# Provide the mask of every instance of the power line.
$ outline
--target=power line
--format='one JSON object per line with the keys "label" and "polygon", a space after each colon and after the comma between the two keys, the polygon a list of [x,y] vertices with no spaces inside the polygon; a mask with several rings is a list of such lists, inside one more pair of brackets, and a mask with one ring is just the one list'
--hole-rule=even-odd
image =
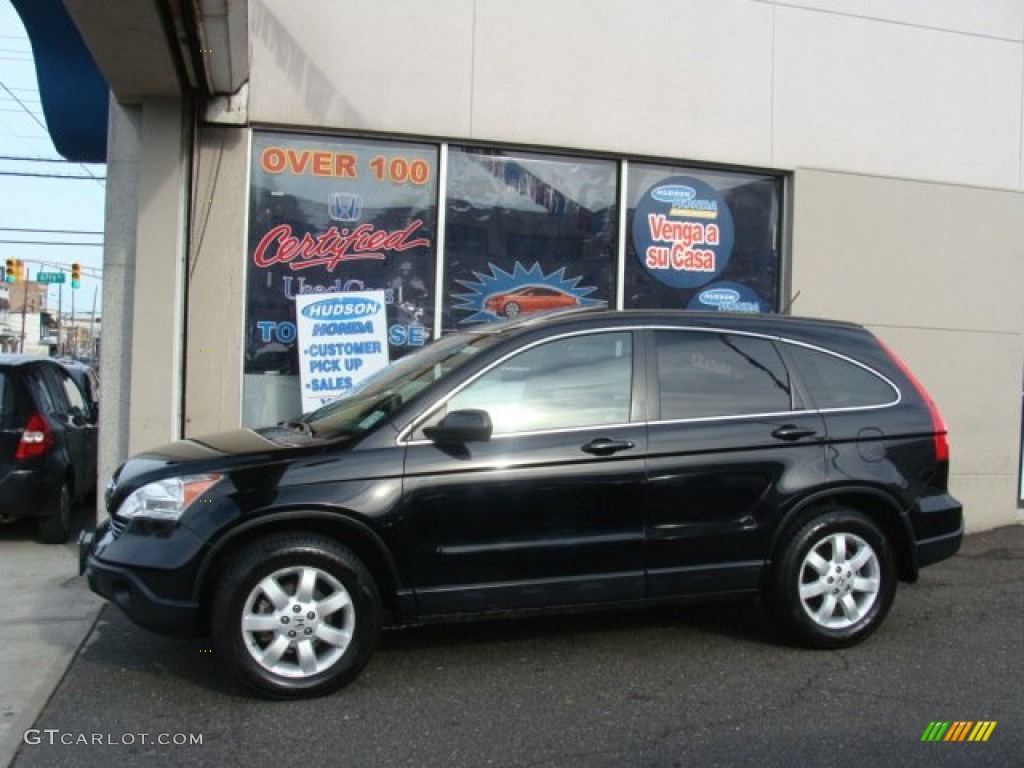
{"label": "power line", "polygon": [[99,235],[103,235],[103,231],[85,230],[68,230],[56,229],[34,228],[26,228],[0,227],[0,231],[11,232],[33,232],[53,234]]}
{"label": "power line", "polygon": [[98,177],[92,174],[86,175],[60,174],[45,173],[25,172],[0,171],[0,176],[26,177],[45,178],[73,180],[89,180],[96,181],[101,183],[105,181],[106,177]]}
{"label": "power line", "polygon": [[[58,163],[82,165],[74,161],[69,161],[63,158],[32,157],[8,155],[0,155],[0,160],[48,163]],[[102,163],[97,163],[97,165],[102,165]]]}
{"label": "power line", "polygon": [[[22,101],[5,83],[0,82],[0,87],[9,94],[40,127],[49,135],[49,131],[39,118],[34,114],[29,109]],[[86,171],[87,176],[65,177],[66,178],[91,178],[102,185],[101,179],[93,174],[85,165],[80,163],[79,165]],[[0,173],[0,175],[16,175],[18,174]]]}
{"label": "power line", "polygon": [[0,240],[0,244],[7,245],[34,245],[57,246],[68,246],[103,247],[103,242],[89,242],[55,241],[22,240]]}

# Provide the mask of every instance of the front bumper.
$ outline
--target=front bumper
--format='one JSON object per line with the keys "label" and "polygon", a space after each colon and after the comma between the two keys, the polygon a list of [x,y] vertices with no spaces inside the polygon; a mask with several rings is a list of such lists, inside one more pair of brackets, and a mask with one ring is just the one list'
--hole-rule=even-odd
{"label": "front bumper", "polygon": [[191,636],[198,634],[200,612],[198,604],[192,601],[172,599],[156,594],[147,582],[144,570],[127,564],[113,563],[100,556],[97,552],[110,545],[112,539],[116,538],[111,531],[110,522],[106,521],[93,533],[83,532],[79,539],[79,573],[85,575],[91,590],[118,606],[133,622],[144,628],[164,635]]}

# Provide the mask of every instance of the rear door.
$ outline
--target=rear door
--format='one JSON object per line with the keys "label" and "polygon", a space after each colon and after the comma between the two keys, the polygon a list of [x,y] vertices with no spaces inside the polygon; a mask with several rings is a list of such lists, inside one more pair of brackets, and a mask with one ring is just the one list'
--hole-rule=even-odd
{"label": "rear door", "polygon": [[92,418],[92,408],[81,388],[67,370],[62,367],[54,366],[50,368],[62,392],[68,407],[66,418],[69,432],[75,445],[75,469],[80,491],[84,494],[92,490],[96,481],[97,467],[97,425]]}
{"label": "rear door", "polygon": [[751,589],[759,585],[771,532],[777,522],[779,505],[788,495],[824,476],[824,426],[819,414],[802,408],[774,342],[768,338],[703,330],[669,329],[652,331],[649,372],[652,419],[649,430],[647,545],[648,592],[652,596]]}
{"label": "rear door", "polygon": [[[66,377],[76,392],[77,387],[66,373],[55,365],[47,364],[33,365],[32,378],[55,437],[55,449],[64,453],[65,459],[73,467],[79,488],[82,488],[82,478],[88,478],[86,484],[92,479],[89,473],[89,459],[90,443],[95,446],[95,430],[86,430],[84,423],[77,423],[72,413],[72,404],[62,378]],[[91,451],[95,454],[94,446]]]}

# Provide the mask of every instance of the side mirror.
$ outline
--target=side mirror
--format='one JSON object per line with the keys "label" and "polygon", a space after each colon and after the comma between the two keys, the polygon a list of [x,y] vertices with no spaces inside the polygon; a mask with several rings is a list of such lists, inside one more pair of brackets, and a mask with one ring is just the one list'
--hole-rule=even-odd
{"label": "side mirror", "polygon": [[488,413],[483,410],[468,409],[449,412],[437,425],[424,428],[424,433],[428,439],[438,444],[461,444],[471,442],[481,442],[488,441],[492,435],[493,427]]}

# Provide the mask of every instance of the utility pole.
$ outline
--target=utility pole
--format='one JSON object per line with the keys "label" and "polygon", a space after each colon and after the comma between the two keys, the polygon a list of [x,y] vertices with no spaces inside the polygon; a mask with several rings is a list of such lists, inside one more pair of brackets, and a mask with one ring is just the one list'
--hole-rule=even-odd
{"label": "utility pole", "polygon": [[75,324],[75,289],[72,287],[71,300],[71,329],[74,334],[74,340],[71,352],[70,353],[71,356],[77,358],[78,338],[78,330]]}
{"label": "utility pole", "polygon": [[62,319],[62,292],[63,284],[58,282],[58,315],[57,319],[58,341],[58,345],[57,349],[58,355],[63,355],[64,351],[64,345]]}
{"label": "utility pole", "polygon": [[94,286],[94,292],[90,322],[90,332],[89,341],[90,345],[89,352],[89,356],[95,364],[96,349],[95,342],[95,326],[96,304],[98,287]]}
{"label": "utility pole", "polygon": [[23,355],[26,333],[26,322],[28,291],[28,281],[25,276],[25,268],[22,266],[19,271],[24,287],[20,340],[19,353]]}

